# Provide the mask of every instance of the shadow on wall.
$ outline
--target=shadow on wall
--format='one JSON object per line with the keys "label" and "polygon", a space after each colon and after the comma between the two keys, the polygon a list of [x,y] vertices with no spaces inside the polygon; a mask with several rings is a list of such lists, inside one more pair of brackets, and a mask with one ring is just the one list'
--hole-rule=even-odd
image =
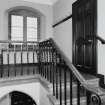
{"label": "shadow on wall", "polygon": [[22,92],[16,91],[14,91],[6,95],[0,99],[0,105],[37,105],[35,101],[28,95]]}

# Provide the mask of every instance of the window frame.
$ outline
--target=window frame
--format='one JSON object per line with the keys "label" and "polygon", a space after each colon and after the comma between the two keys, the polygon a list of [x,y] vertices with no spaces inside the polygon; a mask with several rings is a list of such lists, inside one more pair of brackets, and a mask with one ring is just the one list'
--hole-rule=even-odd
{"label": "window frame", "polygon": [[[40,15],[39,14],[29,10],[25,9],[15,9],[17,10],[13,10],[9,12],[8,19],[8,39],[12,41],[14,40],[11,40],[11,26],[12,28],[11,23],[11,19],[12,15],[23,16],[23,41],[27,41],[27,17],[32,17],[37,18],[37,41],[41,40],[40,39]],[[30,42],[31,42],[31,41],[30,40]],[[33,41],[32,40],[32,42],[33,42]]]}

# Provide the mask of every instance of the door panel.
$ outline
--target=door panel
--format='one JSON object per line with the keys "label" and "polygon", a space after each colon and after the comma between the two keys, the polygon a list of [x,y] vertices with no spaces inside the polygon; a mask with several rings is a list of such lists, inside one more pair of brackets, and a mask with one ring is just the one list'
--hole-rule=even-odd
{"label": "door panel", "polygon": [[97,13],[96,15],[97,5],[96,0],[79,0],[73,4],[72,8],[73,12],[72,10],[73,18],[73,64],[76,66],[78,70],[88,73],[92,74],[96,74],[97,70],[97,64],[96,66],[97,60],[96,62],[97,58],[96,59],[97,51],[96,53],[97,49],[97,43],[95,38],[92,37],[96,36],[97,24]]}

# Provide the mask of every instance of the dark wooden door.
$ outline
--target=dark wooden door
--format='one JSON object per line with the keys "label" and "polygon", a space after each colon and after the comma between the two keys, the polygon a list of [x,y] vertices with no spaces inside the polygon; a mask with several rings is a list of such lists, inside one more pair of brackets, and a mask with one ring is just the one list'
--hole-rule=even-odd
{"label": "dark wooden door", "polygon": [[96,0],[79,0],[77,1],[72,5],[73,25],[73,63],[77,68],[78,70],[88,73],[92,74],[96,74],[97,72],[97,42],[95,38],[93,37],[96,36],[97,28],[97,4]]}

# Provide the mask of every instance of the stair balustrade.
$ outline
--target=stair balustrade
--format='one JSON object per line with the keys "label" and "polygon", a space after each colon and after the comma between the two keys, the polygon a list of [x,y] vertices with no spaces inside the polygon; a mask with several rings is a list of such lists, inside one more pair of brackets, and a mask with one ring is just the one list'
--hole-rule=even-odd
{"label": "stair balustrade", "polygon": [[[1,78],[6,77],[26,75],[29,75],[31,73],[31,75],[35,73],[34,66],[35,64],[37,68],[39,67],[37,67],[38,63],[37,56],[39,48],[38,50],[38,42],[31,42],[27,41],[29,42],[19,41],[0,41],[0,53],[1,51],[0,58],[0,76]],[[34,69],[30,72],[29,68],[32,69]]]}
{"label": "stair balustrade", "polygon": [[14,77],[28,75],[32,75],[39,74],[48,81],[52,84],[52,95],[59,101],[59,105],[104,105],[105,93],[102,91],[101,91],[99,87],[94,87],[88,83],[85,79],[65,55],[62,51],[57,45],[55,41],[52,39],[47,39],[49,40],[38,42],[33,42],[13,41],[0,41],[0,52],[1,50],[0,59],[0,76],[1,78],[8,77]]}
{"label": "stair balustrade", "polygon": [[[70,61],[63,53],[54,41],[53,39],[50,39],[39,43],[39,66],[39,72],[41,76],[45,78],[53,84],[53,96],[55,96],[57,100],[61,101],[60,102],[60,105],[83,105],[101,105],[104,98],[105,98],[103,94],[105,93],[100,93],[99,89],[98,87],[94,87],[90,86],[84,78],[74,66]],[[82,101],[84,97],[86,101],[84,104]],[[72,100],[75,99],[77,100]]]}

